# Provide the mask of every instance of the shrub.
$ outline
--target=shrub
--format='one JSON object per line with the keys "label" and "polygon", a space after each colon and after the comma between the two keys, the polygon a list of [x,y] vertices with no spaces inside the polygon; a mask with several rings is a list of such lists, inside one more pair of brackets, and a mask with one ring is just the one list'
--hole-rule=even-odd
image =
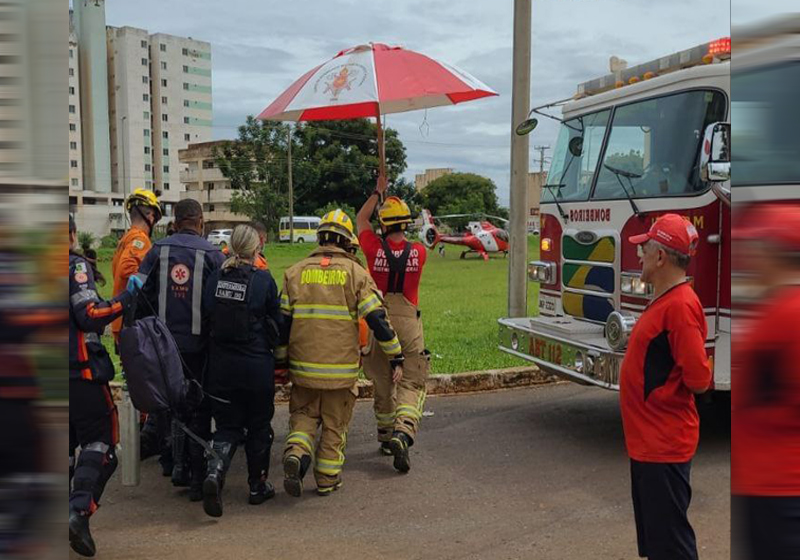
{"label": "shrub", "polygon": [[117,237],[113,235],[107,235],[102,237],[100,241],[100,247],[106,249],[112,249],[116,248],[118,241]]}

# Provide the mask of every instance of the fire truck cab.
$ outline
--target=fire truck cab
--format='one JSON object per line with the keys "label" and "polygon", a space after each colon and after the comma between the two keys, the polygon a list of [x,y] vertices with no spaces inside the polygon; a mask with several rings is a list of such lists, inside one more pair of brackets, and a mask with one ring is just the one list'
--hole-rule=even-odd
{"label": "fire truck cab", "polygon": [[635,247],[626,241],[630,236],[647,231],[658,215],[675,212],[689,218],[701,236],[688,273],[705,311],[708,328],[706,346],[713,366],[715,390],[730,391],[730,296],[730,206],[721,193],[729,192],[730,116],[730,39],[726,37],[628,69],[612,58],[612,73],[579,85],[575,97],[534,110],[543,116],[546,108],[562,106],[561,129],[541,197],[540,257],[528,266],[529,280],[539,284],[538,317],[499,319],[500,350],[537,364],[541,369],[579,383],[618,390],[620,368],[629,331],[652,297],[651,287],[640,280],[640,266]]}

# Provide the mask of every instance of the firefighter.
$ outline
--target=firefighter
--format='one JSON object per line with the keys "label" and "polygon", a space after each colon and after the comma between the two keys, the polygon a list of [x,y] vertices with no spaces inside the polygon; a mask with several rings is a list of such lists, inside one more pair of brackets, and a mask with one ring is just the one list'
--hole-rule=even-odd
{"label": "firefighter", "polygon": [[[185,367],[186,376],[202,383],[206,364],[206,338],[202,318],[202,295],[209,276],[220,267],[225,259],[220,250],[202,237],[204,226],[202,207],[194,199],[183,199],[175,207],[176,233],[156,242],[145,257],[140,268],[140,275],[145,278],[143,292],[148,304],[138,303],[137,310],[146,314],[152,310],[163,319],[176,341]],[[190,486],[189,497],[191,501],[202,501],[202,487],[206,472],[203,446],[193,441],[188,441],[184,432],[173,425],[173,486]],[[211,411],[209,399],[205,399],[187,420],[189,428],[205,440],[211,440]]]}
{"label": "firefighter", "polygon": [[655,560],[697,560],[696,537],[687,515],[691,497],[690,470],[699,439],[699,419],[694,395],[707,391],[711,383],[712,375],[706,350],[707,326],[702,304],[685,275],[698,241],[698,234],[691,222],[676,214],[666,214],[655,221],[647,233],[628,238],[637,247],[642,267],[641,281],[652,284],[654,292],[652,299],[634,326],[620,372],[620,404],[626,446],[630,460],[633,506],[636,526],[639,556]]}
{"label": "firefighter", "polygon": [[[278,347],[277,354],[279,361],[288,353],[288,365],[292,384],[290,400],[290,431],[286,441],[283,461],[285,490],[292,496],[301,497],[303,488],[303,479],[314,458],[317,494],[326,496],[342,485],[341,473],[345,458],[346,436],[357,394],[356,384],[359,368],[358,318],[365,318],[379,344],[390,358],[396,380],[402,377],[403,354],[396,334],[389,323],[377,288],[365,269],[357,263],[347,251],[354,237],[352,221],[343,211],[336,209],[322,217],[318,231],[319,247],[307,258],[285,271],[280,309],[284,316],[281,341],[289,347]],[[321,436],[317,443],[317,432],[321,426]]]}
{"label": "firefighter", "polygon": [[[131,226],[119,241],[112,259],[113,295],[116,296],[126,289],[128,278],[138,272],[142,261],[151,247],[151,237],[155,226],[164,214],[156,193],[150,190],[138,188],[128,197],[125,203],[125,208],[129,215]],[[112,323],[112,331],[117,342],[122,325],[121,317]]]}
{"label": "firefighter", "polygon": [[422,324],[418,305],[420,280],[427,257],[426,248],[422,244],[409,242],[404,233],[411,220],[409,207],[398,197],[388,197],[379,208],[378,216],[382,232],[381,238],[372,231],[371,219],[380,197],[386,190],[385,180],[379,180],[378,187],[366,201],[357,215],[358,234],[369,270],[378,287],[383,293],[388,314],[397,332],[406,358],[403,377],[398,384],[393,384],[389,359],[380,346],[373,344],[364,358],[364,372],[374,385],[374,408],[381,453],[394,456],[393,466],[398,472],[407,473],[410,469],[409,448],[415,443],[426,395],[426,383],[429,373],[429,354],[425,348]]}
{"label": "firefighter", "polygon": [[[79,254],[73,251],[76,239],[76,227],[70,216],[69,291],[69,350],[70,458],[72,487],[69,498],[69,538],[72,549],[84,556],[95,556],[95,545],[89,529],[89,517],[96,511],[105,486],[117,466],[115,447],[119,441],[117,412],[107,383],[114,378],[115,372],[110,358],[99,338],[105,327],[129,307],[137,290],[141,287],[141,280],[135,276],[131,277],[125,290],[110,301],[101,300],[96,291],[91,267]],[[78,460],[74,464],[74,449],[80,445],[81,450]]]}
{"label": "firefighter", "polygon": [[[266,227],[262,222],[254,221],[248,225],[257,232],[259,239],[259,247],[255,256],[254,263],[253,263],[256,268],[262,270],[268,270],[269,268],[267,260],[263,253],[264,248],[266,241],[267,231]],[[227,244],[222,250],[223,254],[227,257],[231,254],[229,246]]]}
{"label": "firefighter", "polygon": [[231,256],[210,277],[204,294],[203,311],[209,326],[209,356],[208,379],[209,391],[220,400],[212,401],[212,410],[216,428],[212,446],[218,457],[209,458],[207,475],[203,487],[205,512],[211,517],[220,517],[223,512],[221,493],[225,477],[239,442],[244,440],[248,471],[249,503],[257,506],[275,495],[274,486],[267,480],[273,436],[271,422],[274,412],[274,362],[273,351],[278,341],[280,316],[277,286],[270,273],[256,267],[255,262],[262,245],[257,230],[241,224],[234,229],[229,247]]}
{"label": "firefighter", "polygon": [[748,226],[734,229],[736,254],[743,257],[753,278],[764,291],[762,301],[751,309],[748,317],[737,321],[737,343],[733,349],[731,489],[733,496],[732,508],[736,549],[741,560],[787,560],[800,558],[800,417],[800,243],[800,206],[784,203],[766,203],[747,215]]}
{"label": "firefighter", "polygon": [[[129,215],[131,227],[119,241],[112,259],[113,295],[115,296],[125,290],[129,277],[137,273],[142,261],[152,245],[151,238],[155,226],[163,216],[162,206],[156,193],[150,190],[138,188],[125,200],[125,209]],[[140,447],[142,460],[161,452],[160,462],[165,475],[170,476],[173,466],[168,442],[169,420],[167,413],[148,415],[140,435]],[[112,323],[112,331],[117,345],[122,325],[121,316]]]}

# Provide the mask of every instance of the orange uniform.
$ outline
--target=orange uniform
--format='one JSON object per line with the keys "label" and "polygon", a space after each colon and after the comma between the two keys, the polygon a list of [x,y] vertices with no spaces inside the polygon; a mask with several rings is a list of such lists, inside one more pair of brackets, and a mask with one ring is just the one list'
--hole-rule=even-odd
{"label": "orange uniform", "polygon": [[[268,263],[265,257],[262,253],[257,253],[255,260],[253,264],[258,269],[265,270],[269,269]],[[222,249],[222,253],[227,257],[231,256],[228,246],[226,246]]]}
{"label": "orange uniform", "polygon": [[[125,290],[130,277],[138,272],[140,264],[151,247],[152,243],[147,232],[134,224],[119,241],[112,260],[113,294],[114,298]],[[112,331],[116,340],[122,327],[122,316],[112,322]]]}

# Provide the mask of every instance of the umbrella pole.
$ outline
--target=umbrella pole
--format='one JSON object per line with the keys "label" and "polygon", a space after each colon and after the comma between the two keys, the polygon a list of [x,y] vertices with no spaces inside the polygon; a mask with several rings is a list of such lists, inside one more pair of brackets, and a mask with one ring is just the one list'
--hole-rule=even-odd
{"label": "umbrella pole", "polygon": [[[386,175],[385,148],[384,136],[380,113],[378,111],[377,118],[377,137],[379,161],[379,182],[381,177],[385,179]],[[380,197],[380,202],[383,202],[384,195],[382,193]]]}

